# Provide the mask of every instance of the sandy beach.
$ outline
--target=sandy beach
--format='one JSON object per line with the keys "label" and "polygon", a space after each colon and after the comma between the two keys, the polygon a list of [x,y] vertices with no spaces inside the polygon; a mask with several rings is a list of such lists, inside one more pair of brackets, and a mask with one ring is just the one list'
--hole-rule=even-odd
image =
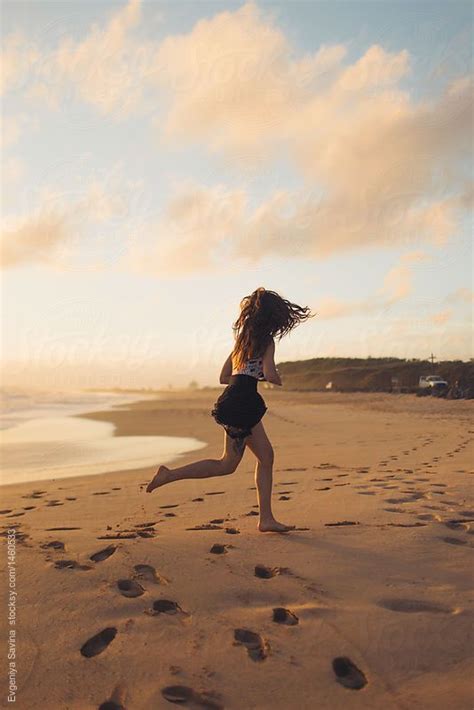
{"label": "sandy beach", "polygon": [[[253,454],[248,450],[234,475],[172,483],[147,495],[144,488],[157,467],[2,486],[1,520],[4,539],[16,529],[14,573],[16,707],[55,710],[90,710],[100,708],[137,710],[166,709],[177,703],[189,708],[225,708],[231,710],[336,710],[342,708],[471,710],[473,701],[472,564],[474,505],[472,498],[474,401],[377,394],[303,393],[261,389],[269,409],[263,421],[275,451],[273,511],[280,521],[298,526],[291,534],[258,533]],[[168,393],[113,410],[79,416],[116,425],[115,436],[181,436],[206,441],[206,447],[179,457],[180,463],[221,456],[223,434],[209,414],[219,389]],[[8,707],[8,660],[2,665],[1,706]],[[4,614],[7,618],[9,577],[3,564]],[[4,629],[4,646],[11,628]]]}

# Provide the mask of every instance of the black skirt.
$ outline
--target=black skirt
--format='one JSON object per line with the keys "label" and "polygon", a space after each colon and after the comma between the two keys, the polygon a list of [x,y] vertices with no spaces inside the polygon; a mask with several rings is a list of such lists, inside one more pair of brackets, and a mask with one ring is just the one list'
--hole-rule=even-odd
{"label": "black skirt", "polygon": [[217,423],[223,426],[228,435],[233,438],[242,438],[251,434],[251,429],[260,421],[267,410],[266,404],[257,390],[257,380],[254,376],[240,374],[231,376],[228,384],[215,403],[211,413]]}

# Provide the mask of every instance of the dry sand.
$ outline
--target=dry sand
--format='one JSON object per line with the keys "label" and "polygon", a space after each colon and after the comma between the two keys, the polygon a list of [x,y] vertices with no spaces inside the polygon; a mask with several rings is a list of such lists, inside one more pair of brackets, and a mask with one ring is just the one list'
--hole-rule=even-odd
{"label": "dry sand", "polygon": [[[144,488],[156,468],[2,487],[2,530],[16,525],[17,657],[17,708],[49,710],[94,710],[111,697],[116,702],[102,707],[147,710],[169,709],[180,696],[188,708],[335,710],[342,708],[470,710],[474,704],[472,649],[472,559],[474,512],[471,490],[474,402],[418,398],[410,395],[307,393],[261,390],[269,409],[263,421],[275,448],[274,511],[277,518],[300,528],[288,534],[258,533],[252,455],[248,449],[238,470],[230,476],[175,482],[146,495]],[[221,455],[223,434],[208,413],[220,389],[188,393],[171,393],[163,400],[138,402],[112,411],[80,415],[117,424],[117,435],[180,435],[206,440],[208,447],[181,457],[179,463]],[[6,707],[8,660],[2,664],[1,704]],[[346,662],[332,663],[342,656],[361,670],[347,673]],[[269,569],[267,579],[255,575],[258,564]],[[95,642],[85,643],[104,629],[112,629]],[[222,554],[210,553],[213,544],[224,546]],[[211,529],[189,529],[216,521]],[[3,627],[5,656],[8,630]]]}

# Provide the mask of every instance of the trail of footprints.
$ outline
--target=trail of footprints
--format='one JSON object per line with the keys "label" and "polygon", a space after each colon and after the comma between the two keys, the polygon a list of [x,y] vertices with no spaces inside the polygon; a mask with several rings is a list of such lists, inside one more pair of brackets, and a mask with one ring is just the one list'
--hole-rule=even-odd
{"label": "trail of footprints", "polygon": [[[151,564],[135,564],[129,576],[116,581],[117,592],[126,598],[138,598],[150,593],[149,584],[167,586],[171,582],[158,573]],[[216,708],[223,710],[224,706],[218,694],[199,692],[188,686],[182,685],[169,685],[161,689],[161,696],[169,702],[194,707]],[[233,630],[233,645],[244,649],[247,656],[252,662],[259,663],[265,662],[272,654],[271,642],[267,637],[250,628],[238,627]],[[369,682],[366,673],[348,656],[337,656],[329,662],[333,672],[335,682],[348,690],[362,690]],[[447,606],[419,599],[382,598],[376,602],[378,606],[396,613],[454,614],[460,610]],[[110,626],[102,629],[83,642],[79,649],[82,656],[87,659],[91,659],[105,652],[114,641],[119,633],[118,627]],[[191,613],[182,608],[178,601],[163,596],[153,600],[143,612],[148,616],[165,619],[169,614],[185,621],[191,617]],[[297,579],[302,579],[284,567],[255,564],[253,576],[268,583],[282,575],[291,575]],[[274,607],[271,611],[271,620],[278,625],[289,627],[300,626],[300,619],[292,610],[284,607]],[[117,547],[112,545],[92,553],[88,559],[97,564],[103,563],[116,553]],[[116,689],[111,697],[99,706],[103,710],[120,707],[125,710],[124,701],[116,701],[118,696]],[[214,543],[208,552],[221,555],[233,546]],[[63,553],[66,546],[60,541],[52,541],[42,546]],[[354,521],[341,521],[327,525],[354,525]],[[464,511],[466,519],[473,511]]]}
{"label": "trail of footprints", "polygon": [[[193,707],[213,708],[217,710],[224,710],[219,694],[212,692],[199,692],[188,686],[182,685],[170,685],[161,689],[161,696],[170,702]],[[170,582],[158,574],[154,567],[148,564],[136,564],[130,579],[117,580],[117,588],[122,595],[130,598],[143,596],[148,591],[142,583],[166,584]],[[245,649],[247,657],[253,662],[262,663],[271,655],[271,645],[269,639],[249,628],[241,627],[233,629],[233,645]],[[350,658],[341,656],[333,659],[331,664],[336,682],[349,689],[360,690],[368,683],[367,677]],[[114,641],[119,633],[117,627],[109,626],[99,631],[85,641],[79,649],[82,656],[88,659],[93,658],[105,652]],[[162,617],[168,615],[179,616],[183,618],[190,617],[190,613],[180,607],[178,602],[164,598],[153,600],[150,608],[143,610],[146,615]],[[284,626],[293,627],[299,625],[300,621],[297,615],[289,609],[282,607],[274,607],[271,611],[271,619],[274,623]],[[287,568],[269,567],[258,563],[254,568],[254,576],[259,579],[270,580],[283,574],[293,574]],[[115,707],[125,709],[125,693],[123,688],[116,688],[111,697],[99,706],[99,710],[110,710]],[[100,551],[89,558],[98,561],[108,559],[113,552],[104,556],[104,551]],[[170,672],[177,672],[181,670],[170,666]]]}
{"label": "trail of footprints", "polygon": [[[439,463],[440,457],[435,457],[421,464],[424,473],[429,475],[413,476],[414,470],[410,468],[391,469],[386,466],[398,462],[399,456],[393,455],[379,462],[380,475],[369,479],[367,483],[353,484],[342,480],[351,474],[338,472],[339,465],[331,463],[322,463],[312,468],[332,474],[315,480],[332,485],[323,485],[315,490],[328,491],[335,487],[351,485],[359,495],[373,495],[385,491],[400,491],[384,500],[390,505],[383,510],[390,513],[406,513],[405,504],[426,502],[423,508],[435,511],[444,511],[443,505],[431,505],[432,495],[445,496],[447,484],[431,482],[433,464]],[[151,564],[135,564],[128,577],[115,580],[116,593],[128,599],[146,597],[149,584],[167,586],[171,581],[158,573]],[[219,710],[224,707],[217,694],[198,692],[187,686],[171,685],[161,689],[162,697],[172,703]],[[458,517],[444,520],[438,512],[416,513],[419,523],[386,523],[403,527],[417,527],[432,523],[442,523],[452,531],[473,534],[474,510],[467,509],[458,511]],[[264,662],[271,654],[271,642],[253,629],[238,628],[233,630],[233,645],[244,648],[252,662]],[[450,614],[457,613],[457,609],[419,599],[389,599],[379,599],[377,605],[396,613],[413,613]],[[347,656],[333,658],[331,663],[335,681],[347,689],[360,690],[368,684],[366,674]],[[116,553],[118,545],[110,544],[91,553],[85,564],[73,559],[61,558],[54,562],[55,569],[87,571],[104,562]],[[79,649],[83,658],[93,658],[105,652],[119,634],[117,627],[106,627],[85,641]],[[155,536],[158,520],[135,524],[132,528],[113,530],[107,525],[107,533],[97,539],[116,540]],[[185,620],[191,616],[177,601],[165,598],[154,599],[143,612],[149,616],[162,618],[172,615]],[[283,607],[274,607],[270,616],[274,623],[290,627],[299,625],[299,619],[294,612]],[[216,518],[204,524],[195,526],[186,530],[222,530],[228,534],[237,535],[241,531],[225,524],[230,518]],[[270,580],[284,574],[293,574],[287,568],[273,567],[257,564],[254,568],[254,576],[259,579]],[[125,710],[123,689],[116,688],[109,699],[101,704],[99,710]],[[39,545],[48,554],[66,554],[67,548],[63,541],[54,539]],[[291,500],[292,486],[299,485],[297,480],[278,482],[280,502]],[[54,498],[44,501],[47,491],[37,490],[22,497],[42,501],[48,507],[63,505],[61,500]],[[234,546],[230,544],[214,543],[208,551],[214,555],[226,555]],[[37,508],[33,505],[28,505],[18,512],[8,509],[0,510],[0,515],[7,517],[18,517]],[[467,540],[451,535],[439,537],[446,545],[461,546],[467,544]],[[7,527],[16,527],[18,541],[26,545],[29,535],[21,531],[21,523],[10,523]],[[343,520],[324,524],[329,527],[359,526],[359,521]],[[160,506],[163,517],[176,517],[170,509],[179,508],[178,504]],[[466,439],[446,455],[451,457],[465,447],[470,440]],[[47,528],[47,531],[71,531],[81,529],[74,526]],[[370,467],[356,467],[354,471],[362,476],[370,474]],[[96,491],[90,495],[108,495],[121,488],[115,487],[108,491]],[[300,472],[308,470],[299,466],[280,470],[287,472]],[[204,495],[223,495],[226,491],[211,491]],[[455,500],[445,500],[444,505],[459,505]],[[428,446],[432,441],[428,436],[420,445]],[[244,516],[257,516],[257,510],[250,510]],[[427,484],[425,490],[418,490],[415,484]],[[64,501],[73,502],[77,497],[67,496]],[[206,498],[198,497],[191,502],[204,502]],[[409,455],[411,450],[404,450],[401,455]],[[457,469],[458,473],[469,473],[462,469]],[[0,536],[7,536],[4,529]]]}
{"label": "trail of footprints", "polygon": [[[116,581],[116,592],[127,598],[141,598],[150,592],[149,584],[167,586],[171,582],[163,576],[150,564],[136,564],[128,577],[121,578]],[[223,705],[218,694],[199,692],[190,687],[182,685],[169,685],[161,689],[161,696],[170,702],[195,707],[223,709]],[[243,648],[251,662],[263,663],[271,654],[271,644],[269,640],[253,629],[240,627],[233,630],[233,645]],[[331,662],[335,681],[347,688],[358,690],[364,687],[368,682],[364,672],[359,669],[352,660],[346,657],[336,657]],[[116,626],[108,626],[98,631],[83,642],[79,649],[80,654],[86,659],[93,659],[107,651],[120,632]],[[192,615],[176,601],[163,596],[155,600],[142,612],[151,617],[165,618],[170,615],[180,618],[184,621]],[[58,569],[92,569],[94,565],[106,563],[120,548],[116,545],[110,545],[90,553],[88,560],[92,565],[81,565],[75,561],[65,559],[57,560],[54,566]],[[292,610],[282,607],[274,607],[271,611],[271,620],[278,625],[292,627],[299,625],[300,621],[298,617]],[[261,580],[271,580],[281,575],[292,574],[288,568],[280,567],[270,567],[258,563],[254,568],[254,576]],[[100,705],[99,709],[121,708],[125,710],[123,689],[115,689],[110,698]],[[43,550],[62,554],[67,552],[67,546],[62,540],[53,540],[40,544]],[[234,546],[215,543],[208,552],[215,554],[222,554]],[[225,519],[217,519],[221,523]],[[301,579],[296,575],[292,575],[297,579]]]}

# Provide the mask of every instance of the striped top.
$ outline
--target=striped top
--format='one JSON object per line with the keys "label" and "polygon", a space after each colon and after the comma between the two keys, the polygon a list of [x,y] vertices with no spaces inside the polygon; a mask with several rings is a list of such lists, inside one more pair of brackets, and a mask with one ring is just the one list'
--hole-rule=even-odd
{"label": "striped top", "polygon": [[241,374],[248,375],[254,377],[259,380],[264,380],[263,365],[263,358],[261,357],[249,359],[238,369],[232,367],[232,375]]}

